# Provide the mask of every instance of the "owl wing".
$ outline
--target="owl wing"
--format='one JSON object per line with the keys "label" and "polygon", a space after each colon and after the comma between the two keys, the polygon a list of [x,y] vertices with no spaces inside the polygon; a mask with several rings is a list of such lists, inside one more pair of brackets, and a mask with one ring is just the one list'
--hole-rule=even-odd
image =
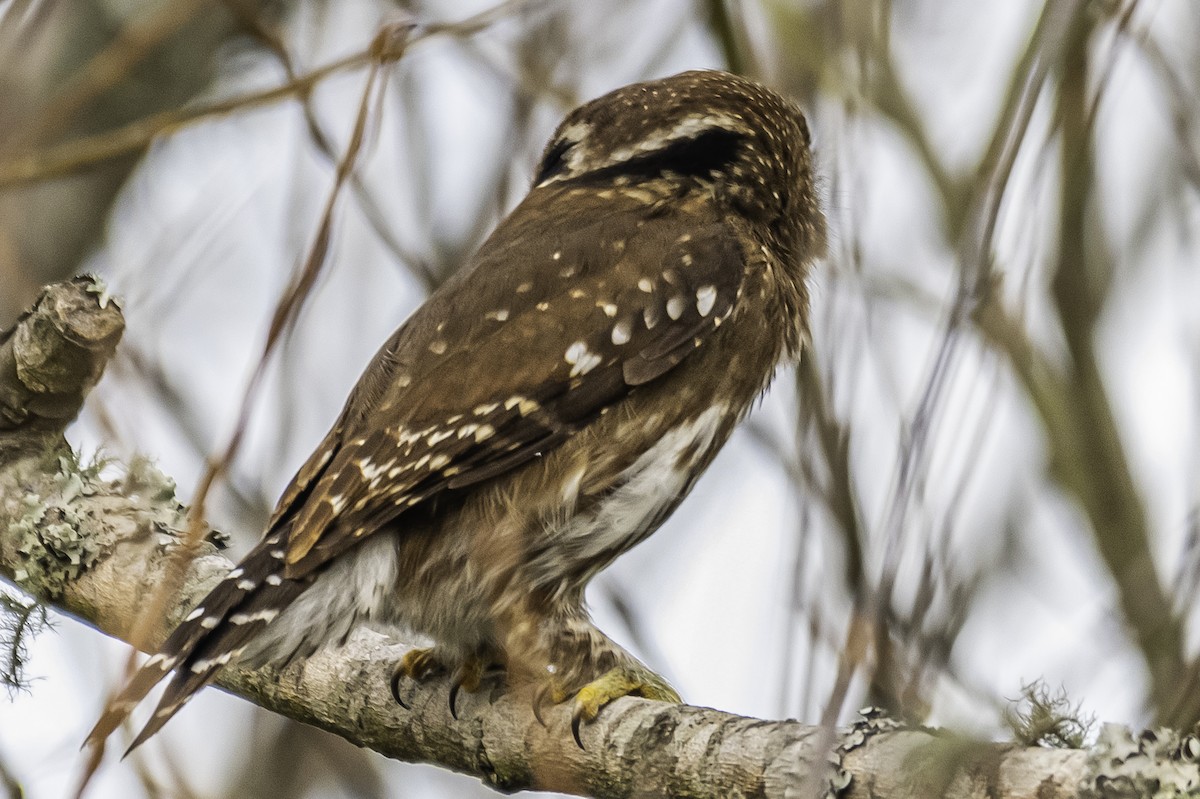
{"label": "owl wing", "polygon": [[[708,201],[648,211],[644,198],[555,189],[534,194],[484,244],[469,271],[437,291],[381,349],[351,396],[337,424],[285,492],[276,513],[276,524],[290,520],[286,560],[288,578],[304,575],[411,508],[443,492],[462,489],[508,472],[557,446],[640,385],[662,376],[699,346],[733,312],[747,263],[735,236]],[[574,208],[570,221],[554,213],[555,228],[545,229],[542,206]]]}

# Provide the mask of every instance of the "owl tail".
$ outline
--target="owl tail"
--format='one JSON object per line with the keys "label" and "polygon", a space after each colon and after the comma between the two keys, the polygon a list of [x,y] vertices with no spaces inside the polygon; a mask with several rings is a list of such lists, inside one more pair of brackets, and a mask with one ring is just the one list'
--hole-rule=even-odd
{"label": "owl tail", "polygon": [[175,629],[156,654],[149,659],[108,706],[89,734],[85,744],[99,745],[119,726],[142,699],[171,671],[176,671],[154,713],[128,749],[126,755],[156,732],[201,688],[212,680],[221,667],[240,654],[251,640],[310,585],[310,579],[292,580],[284,577],[284,530],[277,529],[259,543],[196,607]]}

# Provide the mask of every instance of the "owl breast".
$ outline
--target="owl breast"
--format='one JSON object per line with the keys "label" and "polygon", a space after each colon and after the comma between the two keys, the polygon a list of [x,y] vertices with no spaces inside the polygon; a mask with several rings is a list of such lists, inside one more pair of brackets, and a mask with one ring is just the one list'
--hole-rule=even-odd
{"label": "owl breast", "polygon": [[[579,511],[565,519],[550,519],[544,531],[546,546],[533,558],[530,571],[535,583],[557,599],[580,587],[618,556],[635,546],[652,533],[687,495],[696,479],[728,434],[731,411],[723,405],[714,405],[688,421],[684,421],[667,430],[629,466],[623,470],[601,496],[590,502],[581,502]],[[571,491],[588,482],[585,468],[566,490]]]}

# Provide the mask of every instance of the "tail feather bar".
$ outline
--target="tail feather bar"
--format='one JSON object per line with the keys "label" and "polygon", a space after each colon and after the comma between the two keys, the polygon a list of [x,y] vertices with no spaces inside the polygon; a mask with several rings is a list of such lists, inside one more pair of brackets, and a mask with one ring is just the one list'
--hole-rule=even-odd
{"label": "tail feather bar", "polygon": [[172,633],[157,653],[147,660],[126,686],[109,704],[87,738],[87,744],[98,744],[109,736],[152,689],[174,669],[175,674],[150,719],[129,748],[134,749],[165,724],[193,695],[214,678],[219,669],[239,655],[256,633],[272,621],[308,587],[310,580],[289,580],[283,576],[284,565],[283,530],[276,530],[257,545],[201,602]]}

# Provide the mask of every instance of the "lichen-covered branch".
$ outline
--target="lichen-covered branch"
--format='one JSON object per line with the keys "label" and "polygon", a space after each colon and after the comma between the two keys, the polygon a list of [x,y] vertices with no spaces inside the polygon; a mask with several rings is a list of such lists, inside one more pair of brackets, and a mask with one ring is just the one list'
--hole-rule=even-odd
{"label": "lichen-covered branch", "polygon": [[[333,732],[392,758],[432,763],[475,776],[505,791],[538,788],[599,797],[672,796],[705,797],[841,796],[846,797],[1012,797],[1016,799],[1148,795],[1163,788],[1189,790],[1200,784],[1196,740],[1161,733],[1136,739],[1109,727],[1093,751],[1000,745],[922,729],[906,729],[872,714],[839,734],[791,721],[759,721],[709,709],[626,698],[613,703],[583,733],[583,750],[574,744],[565,708],[550,709],[540,725],[527,699],[494,685],[459,699],[457,719],[449,712],[447,682],[436,680],[403,686],[407,708],[393,701],[387,684],[402,645],[365,630],[343,647],[322,652],[283,671],[226,669],[219,685],[264,707]],[[145,461],[128,464],[115,480],[81,465],[61,439],[61,428],[73,415],[64,396],[81,402],[121,333],[120,314],[85,280],[51,286],[33,311],[0,340],[4,362],[27,364],[0,374],[7,421],[0,449],[0,576],[56,608],[119,638],[135,627],[144,599],[165,575],[185,517],[171,481]],[[150,625],[155,644],[231,567],[211,536],[190,566],[164,617]],[[54,381],[27,381],[30,368],[20,351],[45,353],[36,372],[58,375]],[[56,398],[49,416],[33,411],[48,389]],[[28,407],[13,399],[28,396]]]}

